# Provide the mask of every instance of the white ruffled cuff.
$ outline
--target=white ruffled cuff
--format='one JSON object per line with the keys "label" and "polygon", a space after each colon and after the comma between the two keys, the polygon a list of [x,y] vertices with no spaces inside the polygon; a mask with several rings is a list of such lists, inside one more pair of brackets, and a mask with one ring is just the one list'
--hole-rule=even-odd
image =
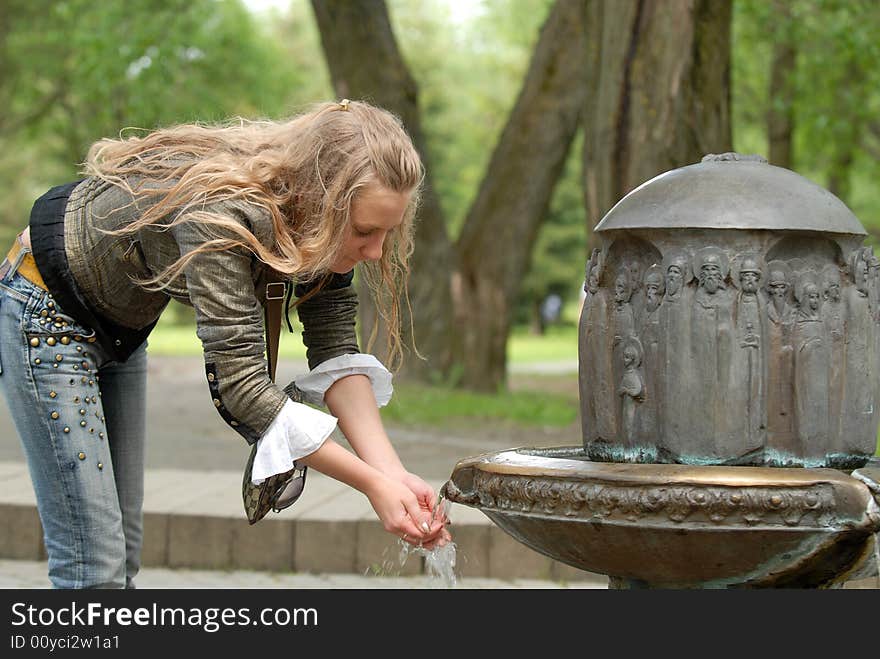
{"label": "white ruffled cuff", "polygon": [[295,461],[312,453],[318,449],[335,429],[337,422],[335,417],[292,400],[288,399],[270,426],[258,441],[257,450],[252,469],[252,484],[258,485],[271,476],[289,471],[295,466]]}
{"label": "white ruffled cuff", "polygon": [[360,374],[367,375],[370,379],[377,405],[382,408],[390,401],[393,392],[392,375],[375,356],[363,353],[357,353],[337,356],[321,363],[307,374],[295,378],[294,382],[297,388],[302,392],[304,402],[324,406],[324,393],[338,380],[349,375]]}

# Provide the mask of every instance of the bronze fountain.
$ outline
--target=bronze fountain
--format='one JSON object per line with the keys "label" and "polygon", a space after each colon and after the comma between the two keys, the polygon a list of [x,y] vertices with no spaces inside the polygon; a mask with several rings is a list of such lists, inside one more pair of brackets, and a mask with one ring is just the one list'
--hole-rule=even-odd
{"label": "bronze fountain", "polygon": [[877,573],[880,508],[880,461],[874,456],[880,419],[880,260],[863,243],[867,234],[857,218],[836,196],[789,170],[769,165],[762,157],[728,154],[706,156],[702,162],[658,175],[623,197],[594,229],[602,244],[588,260],[579,334],[579,377],[583,444],[556,448],[517,448],[460,460],[442,491],[449,500],[478,508],[507,533],[533,549],[574,567],[609,576],[612,588],[832,587]]}

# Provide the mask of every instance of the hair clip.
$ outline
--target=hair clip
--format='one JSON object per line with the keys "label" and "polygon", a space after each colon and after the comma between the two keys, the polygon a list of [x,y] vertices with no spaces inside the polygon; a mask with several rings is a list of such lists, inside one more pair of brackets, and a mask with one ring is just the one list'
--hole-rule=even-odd
{"label": "hair clip", "polygon": [[348,111],[349,109],[350,100],[348,99],[343,99],[339,104],[341,110],[344,111]]}

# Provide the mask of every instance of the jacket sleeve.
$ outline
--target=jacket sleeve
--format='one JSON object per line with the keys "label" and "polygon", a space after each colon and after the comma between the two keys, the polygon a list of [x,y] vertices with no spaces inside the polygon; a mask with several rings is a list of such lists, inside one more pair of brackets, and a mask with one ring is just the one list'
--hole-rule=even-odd
{"label": "jacket sleeve", "polygon": [[[254,289],[253,267],[255,259],[246,249],[204,252],[192,258],[183,271],[190,300],[196,312],[197,334],[203,346],[206,374],[213,404],[224,420],[251,444],[257,441],[272,423],[288,398],[283,391],[273,383],[269,376],[266,362],[263,311]],[[206,242],[218,237],[217,230],[194,220],[175,225],[171,230],[182,255],[190,253]],[[250,228],[247,208],[238,202],[213,205],[208,210],[221,213]]]}
{"label": "jacket sleeve", "polygon": [[[307,349],[308,368],[313,369],[320,364],[332,358],[345,354],[354,354],[359,352],[355,326],[358,300],[355,288],[352,283],[354,270],[344,274],[334,274],[321,290],[297,306],[298,315],[303,327],[303,341]],[[304,282],[297,285],[294,292],[297,297],[304,297],[318,282]]]}

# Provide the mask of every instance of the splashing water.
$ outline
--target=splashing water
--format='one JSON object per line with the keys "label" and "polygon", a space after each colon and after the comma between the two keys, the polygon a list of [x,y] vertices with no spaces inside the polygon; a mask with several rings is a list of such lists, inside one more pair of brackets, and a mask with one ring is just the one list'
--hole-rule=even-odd
{"label": "splashing water", "polygon": [[[373,568],[373,573],[377,575],[399,575],[411,555],[424,557],[426,572],[432,586],[440,588],[455,588],[457,584],[457,578],[455,571],[457,556],[457,549],[455,543],[450,541],[443,546],[438,546],[431,549],[413,545],[398,538],[397,544],[398,552],[395,560],[389,557],[389,550],[383,551],[383,560],[380,569]],[[447,516],[451,503],[447,500],[443,500],[441,496],[435,506],[431,521],[432,525],[437,517]]]}
{"label": "splashing water", "polygon": [[422,547],[415,547],[401,540],[397,542],[404,546],[401,551],[401,566],[404,564],[409,554],[413,554],[423,556],[425,560],[425,566],[432,585],[437,587],[454,588],[458,581],[455,573],[456,557],[456,546],[454,542],[449,542],[443,546],[439,546],[429,550]]}
{"label": "splashing water", "polygon": [[[426,571],[433,583],[441,587],[454,588],[458,582],[454,571],[456,563],[457,551],[455,543],[451,541],[442,546],[438,546],[429,550],[422,547],[415,547],[400,540],[408,553],[424,556]],[[433,509],[430,523],[433,525],[436,519],[447,517],[452,503],[446,499],[440,494]],[[402,553],[401,557],[404,562],[406,556]]]}
{"label": "splashing water", "polygon": [[443,517],[448,517],[451,506],[451,502],[443,497],[442,493],[439,494],[433,510],[430,522],[432,526],[438,516]]}

